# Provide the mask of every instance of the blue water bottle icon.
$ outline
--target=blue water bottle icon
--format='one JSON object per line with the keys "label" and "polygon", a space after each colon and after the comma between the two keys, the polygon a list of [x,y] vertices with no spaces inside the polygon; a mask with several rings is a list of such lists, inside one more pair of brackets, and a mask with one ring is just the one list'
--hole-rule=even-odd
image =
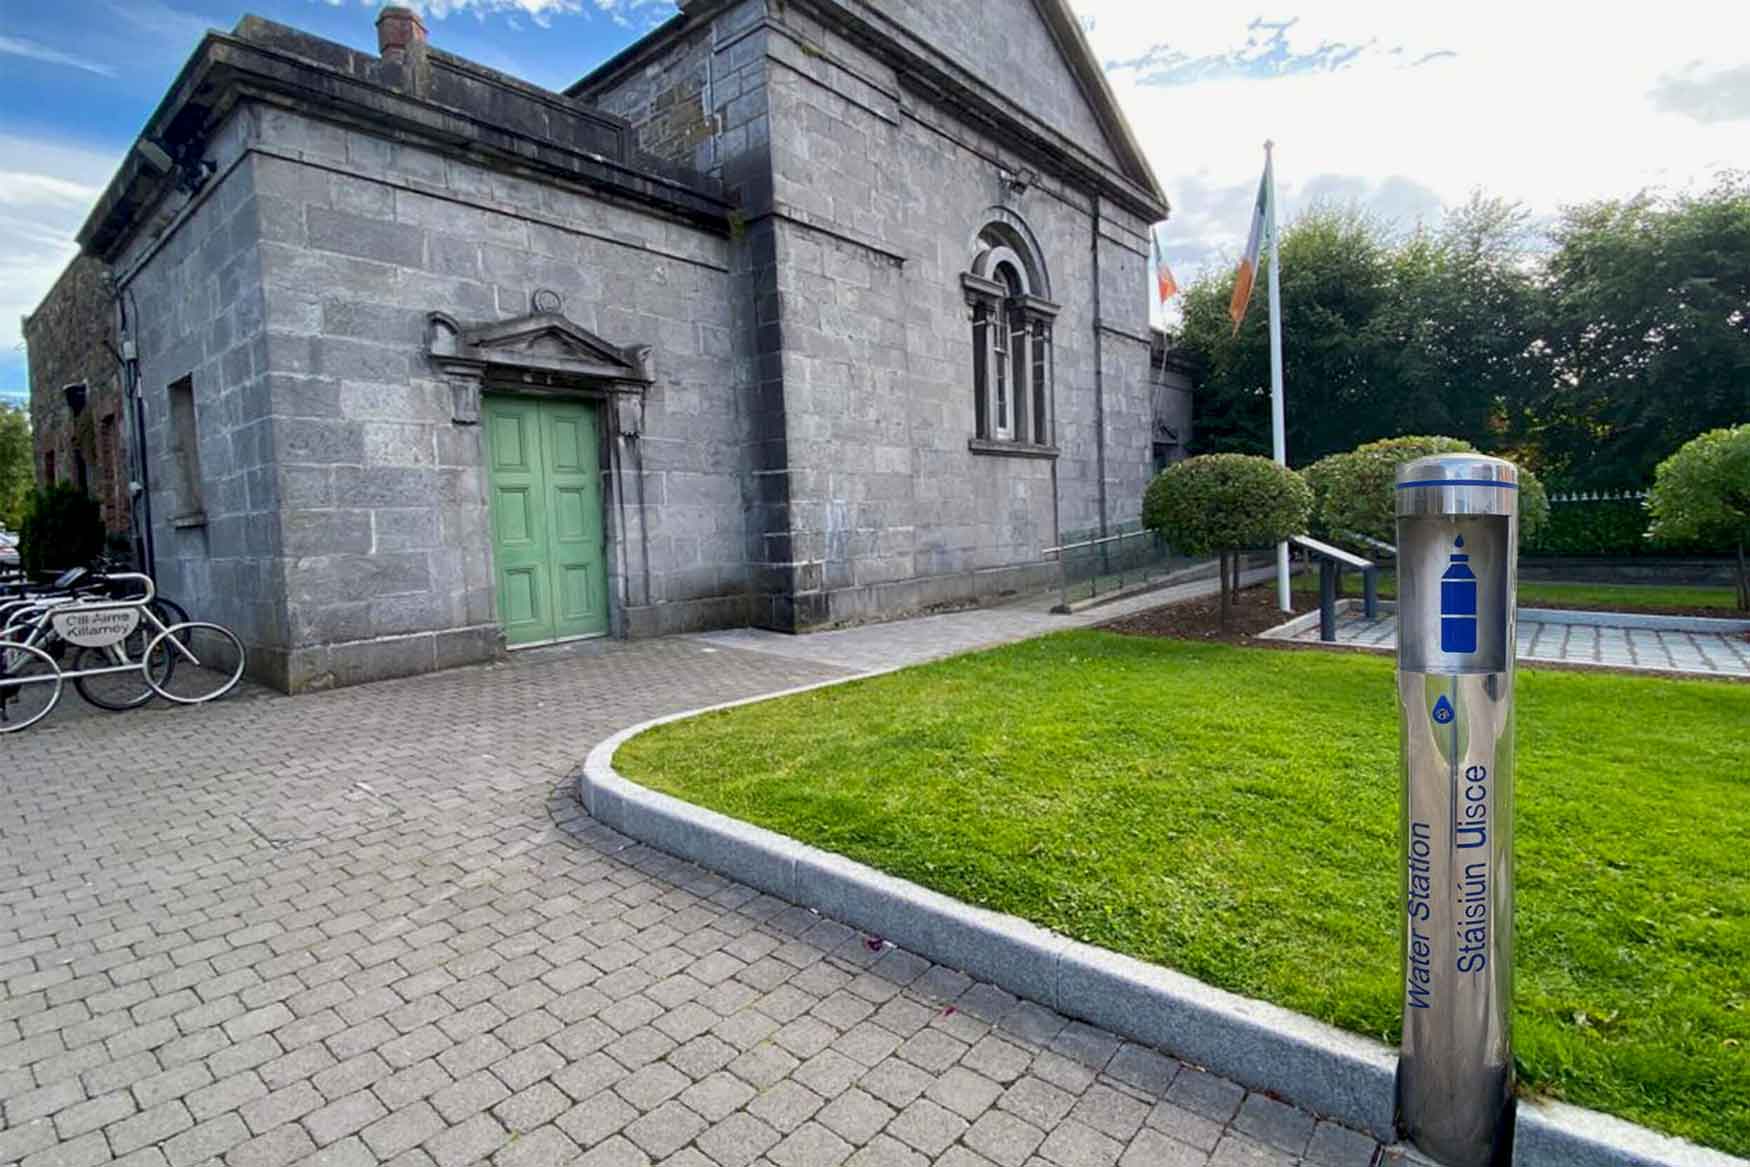
{"label": "blue water bottle icon", "polygon": [[[1468,563],[1469,555],[1455,549],[1450,555],[1448,568],[1442,577],[1440,589],[1441,650],[1447,653],[1474,653],[1477,649],[1478,626],[1477,611],[1478,583]],[[1455,539],[1455,548],[1463,548],[1464,542],[1462,534]]]}

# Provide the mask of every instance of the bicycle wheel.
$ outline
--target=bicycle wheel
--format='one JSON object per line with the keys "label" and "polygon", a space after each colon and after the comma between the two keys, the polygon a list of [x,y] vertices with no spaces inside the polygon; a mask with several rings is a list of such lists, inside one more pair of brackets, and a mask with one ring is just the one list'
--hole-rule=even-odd
{"label": "bicycle wheel", "polygon": [[38,721],[53,709],[62,694],[63,678],[58,667],[49,655],[36,647],[0,641],[0,733],[17,732]]}
{"label": "bicycle wheel", "polygon": [[148,606],[156,617],[166,626],[192,623],[189,613],[177,603],[162,596],[157,596]]}
{"label": "bicycle wheel", "polygon": [[[144,629],[138,629],[120,643],[102,648],[82,647],[73,658],[71,672],[76,674],[91,669],[106,669],[131,664],[134,668],[125,672],[107,672],[92,676],[74,676],[74,685],[81,697],[90,704],[109,711],[121,712],[143,705],[154,696],[154,689],[145,679],[142,667],[148,637]],[[167,684],[179,654],[171,652],[160,654],[158,680],[160,684]]]}
{"label": "bicycle wheel", "polygon": [[167,627],[152,638],[145,651],[144,681],[159,695],[178,704],[199,704],[221,697],[237,685],[244,671],[246,656],[242,643],[228,630],[219,625],[201,622],[190,622]]}

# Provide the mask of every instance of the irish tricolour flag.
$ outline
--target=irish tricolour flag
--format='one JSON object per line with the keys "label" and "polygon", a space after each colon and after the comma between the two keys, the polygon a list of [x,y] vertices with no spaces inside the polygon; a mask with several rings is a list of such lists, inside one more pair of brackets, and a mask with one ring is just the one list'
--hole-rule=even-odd
{"label": "irish tricolour flag", "polygon": [[1256,278],[1262,246],[1270,218],[1269,200],[1273,189],[1271,161],[1268,156],[1255,203],[1246,250],[1240,262],[1229,310],[1236,334],[1244,318]]}
{"label": "irish tricolour flag", "polygon": [[1153,264],[1155,268],[1159,301],[1164,306],[1178,291],[1178,285],[1166,261],[1160,238],[1160,225],[1155,225],[1150,232]]}

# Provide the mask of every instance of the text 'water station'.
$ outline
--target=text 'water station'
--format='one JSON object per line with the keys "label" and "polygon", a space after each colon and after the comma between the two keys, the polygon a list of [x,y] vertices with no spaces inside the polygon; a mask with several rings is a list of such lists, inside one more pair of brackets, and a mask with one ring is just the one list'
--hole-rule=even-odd
{"label": "text 'water station'", "polygon": [[1403,776],[1401,805],[1404,1017],[1398,1080],[1398,1124],[1408,1142],[1449,1167],[1485,1167],[1509,1160],[1513,1117],[1511,1036],[1513,711],[1518,474],[1512,463],[1469,453],[1417,459],[1399,468],[1396,485],[1398,581],[1398,687]]}

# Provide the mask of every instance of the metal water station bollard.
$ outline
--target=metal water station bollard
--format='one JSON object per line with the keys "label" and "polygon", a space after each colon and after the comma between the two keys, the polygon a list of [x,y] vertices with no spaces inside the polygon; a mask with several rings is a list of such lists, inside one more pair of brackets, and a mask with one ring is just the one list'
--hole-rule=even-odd
{"label": "metal water station bollard", "polygon": [[1513,731],[1518,473],[1513,463],[1473,453],[1420,458],[1398,468],[1396,484],[1398,571],[1398,686],[1403,777],[1401,808],[1404,1010],[1397,1088],[1399,1130],[1417,1148],[1450,1167],[1480,1167],[1506,1163],[1511,1152],[1512,1057],[1511,1052]]}

